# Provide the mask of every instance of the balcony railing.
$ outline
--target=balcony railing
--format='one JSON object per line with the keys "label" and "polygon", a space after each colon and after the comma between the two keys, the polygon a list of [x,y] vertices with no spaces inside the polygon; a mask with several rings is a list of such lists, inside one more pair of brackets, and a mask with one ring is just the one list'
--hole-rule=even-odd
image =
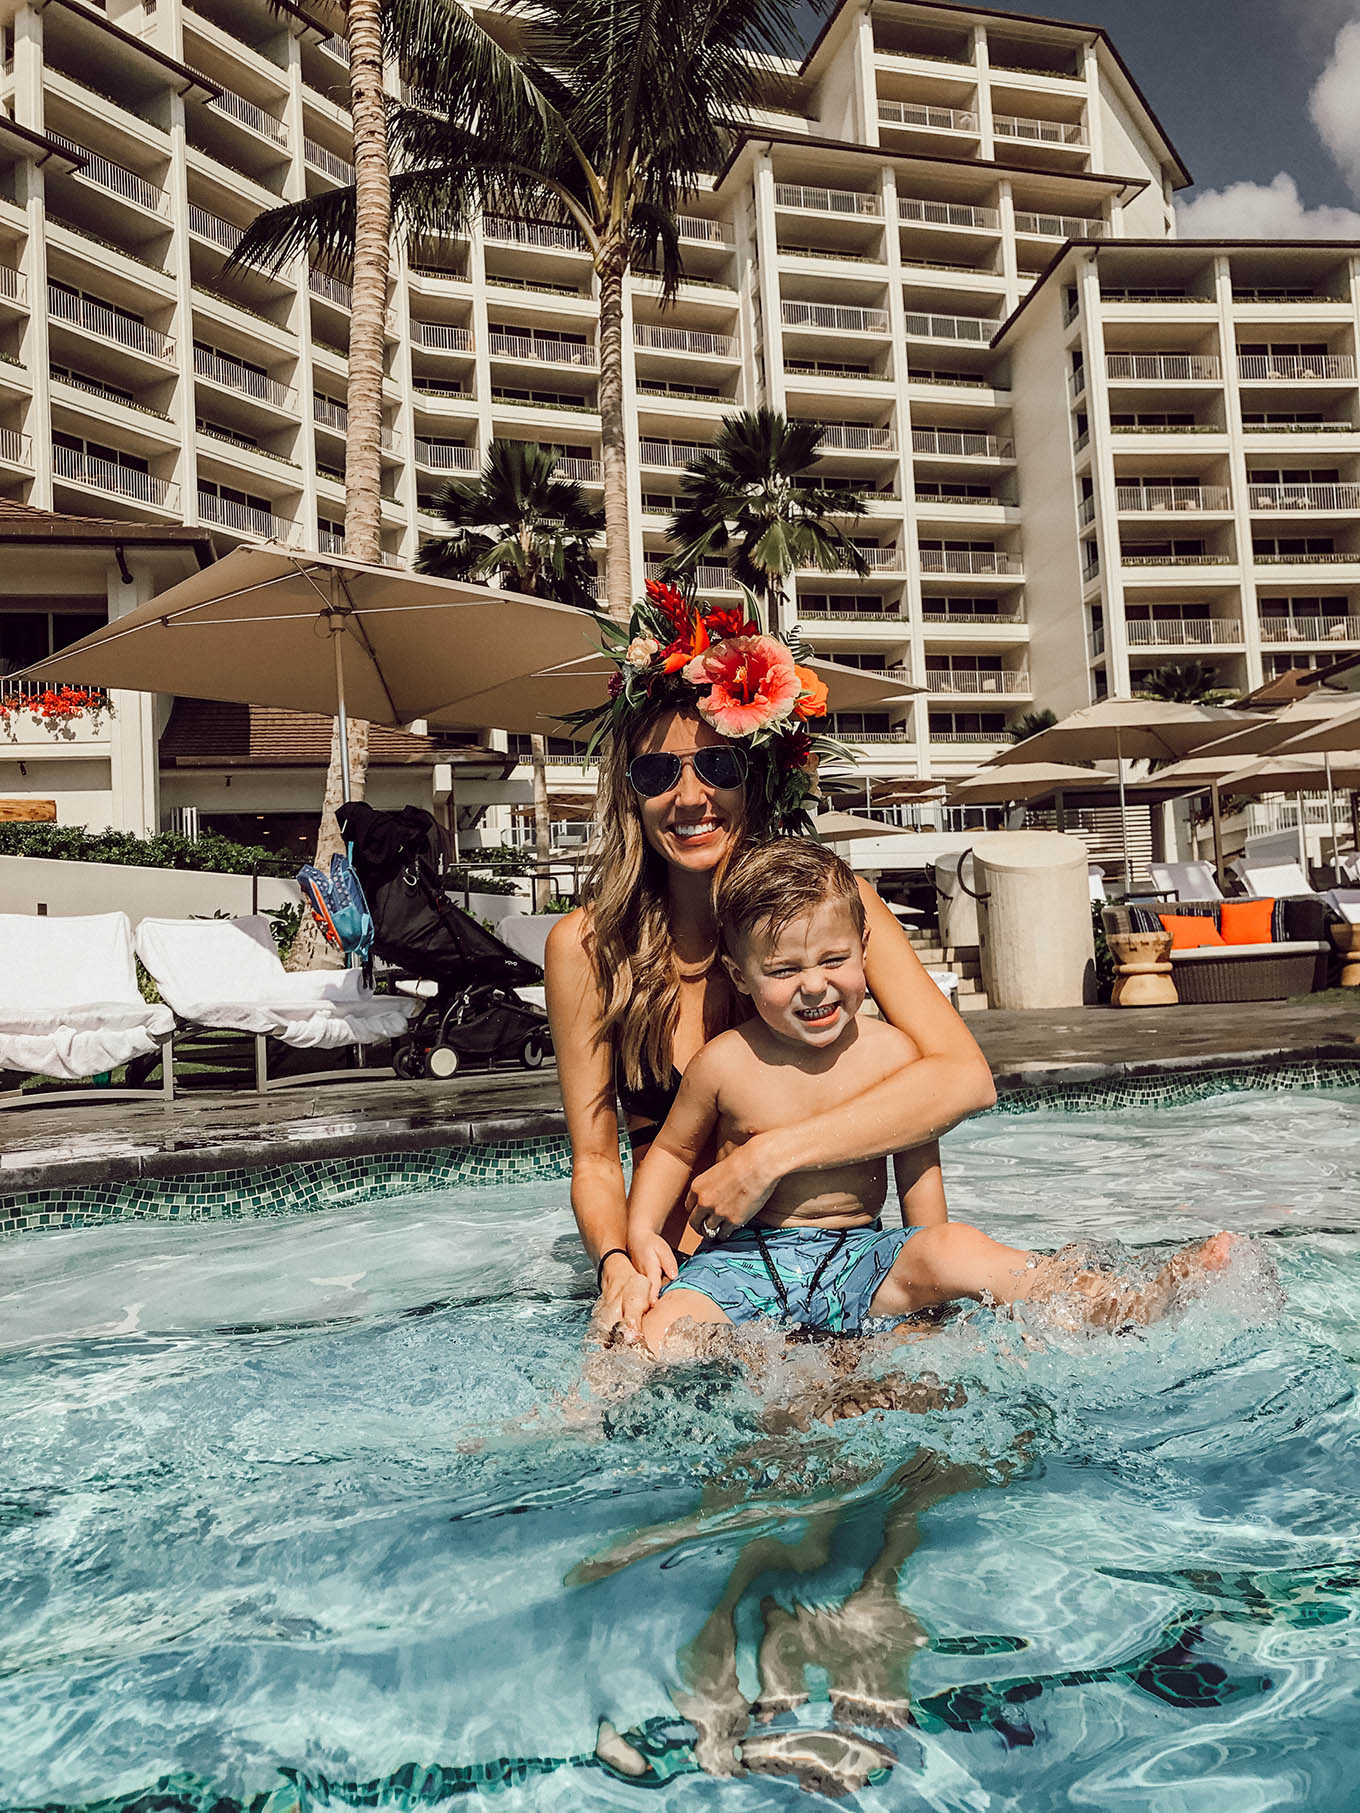
{"label": "balcony railing", "polygon": [[117,462],[54,443],[52,450],[54,475],[141,502],[166,507],[174,507],[178,498],[178,486]]}
{"label": "balcony railing", "polygon": [[947,671],[927,670],[924,676],[926,692],[933,694],[968,694],[997,693],[1011,696],[1027,694],[1033,689],[1026,669],[1001,670],[956,668]]}
{"label": "balcony railing", "polygon": [[600,483],[602,476],[602,461],[576,456],[558,455],[554,476],[585,483]]}
{"label": "balcony railing", "polygon": [[1106,358],[1107,376],[1113,380],[1174,382],[1219,380],[1222,376],[1221,362],[1216,355],[1107,353]]}
{"label": "balcony railing", "polygon": [[309,137],[304,137],[304,157],[308,164],[342,184],[354,183],[355,178],[354,164]]}
{"label": "balcony railing", "polygon": [[932,609],[928,601],[921,614],[922,622],[933,626],[958,626],[973,632],[995,626],[1010,626],[1023,624],[1028,620],[1023,609],[1000,610],[992,613],[984,613],[961,610],[946,610]]}
{"label": "balcony railing", "polygon": [[49,314],[56,319],[159,360],[171,362],[174,355],[174,342],[169,336],[123,314],[105,304],[74,296],[54,285],[49,285]]}
{"label": "balcony railing", "polygon": [[919,556],[921,570],[926,573],[972,575],[1019,575],[1023,570],[1020,558],[1008,553],[990,550],[943,550],[921,549]]}
{"label": "balcony railing", "polygon": [[73,173],[78,178],[93,182],[102,188],[155,214],[163,216],[169,212],[169,193],[132,171],[57,134],[50,133],[51,140],[82,160],[82,167]]}
{"label": "balcony railing", "polygon": [[880,100],[878,104],[878,119],[884,124],[976,135],[979,128],[978,115],[972,111],[887,100]]}
{"label": "balcony railing", "polygon": [[443,323],[412,320],[410,330],[412,344],[439,351],[470,352],[473,347],[472,330],[466,327]]}
{"label": "balcony railing", "polygon": [[1272,617],[1262,614],[1260,618],[1260,635],[1263,642],[1308,642],[1313,643],[1360,640],[1360,616],[1330,617]]}
{"label": "balcony railing", "polygon": [[984,345],[989,344],[1000,323],[995,320],[966,316],[926,314],[908,312],[905,318],[905,331],[908,336]]}
{"label": "balcony railing", "polygon": [[923,427],[912,429],[912,450],[919,454],[931,454],[949,457],[971,457],[1010,461],[1014,456],[1013,442],[989,435]]}
{"label": "balcony railing", "polygon": [[1090,525],[1095,521],[1096,513],[1096,500],[1094,495],[1088,495],[1081,500],[1078,512],[1079,524],[1083,526]]}
{"label": "balcony railing", "polygon": [[710,447],[693,443],[658,440],[644,438],[639,441],[639,456],[642,463],[648,465],[683,469],[692,461],[713,451]]}
{"label": "balcony railing", "polygon": [[674,217],[681,239],[696,242],[731,246],[735,244],[735,230],[728,222],[680,214]]}
{"label": "balcony railing", "polygon": [[788,326],[860,333],[883,334],[888,331],[889,318],[886,310],[792,301],[786,301],[781,304],[781,320]]}
{"label": "balcony railing", "polygon": [[733,358],[739,355],[739,341],[734,337],[702,331],[650,325],[635,325],[633,331],[634,346],[653,350],[682,352]]}
{"label": "balcony railing", "polygon": [[1319,511],[1323,512],[1352,511],[1360,509],[1360,484],[1264,484],[1248,483],[1249,506],[1254,511]]}
{"label": "balcony railing", "polygon": [[1127,619],[1125,624],[1127,641],[1130,647],[1240,646],[1245,638],[1241,623],[1232,620],[1211,618],[1156,621]]}
{"label": "balcony railing", "polygon": [[1162,552],[1148,554],[1139,552],[1135,549],[1120,550],[1120,564],[1127,567],[1151,568],[1164,567],[1230,567],[1237,564],[1234,556],[1199,552],[1176,553]]}
{"label": "balcony railing", "polygon": [[1246,381],[1299,381],[1339,379],[1353,379],[1357,373],[1355,359],[1349,355],[1238,355],[1239,377]]}
{"label": "balcony railing", "polygon": [[329,302],[342,309],[348,311],[352,309],[353,293],[351,285],[313,269],[308,272],[308,288],[311,294]]}
{"label": "balcony railing", "polygon": [[551,336],[491,327],[488,334],[489,350],[492,356],[529,360],[541,363],[596,369],[598,362],[595,346]]}
{"label": "balcony railing", "polygon": [[12,267],[0,265],[0,298],[26,305],[28,293],[27,280],[23,273]]}
{"label": "balcony railing", "polygon": [[223,89],[206,103],[209,108],[245,126],[276,145],[283,147],[288,146],[288,132],[282,122],[251,101],[229,89]]}
{"label": "balcony railing", "polygon": [[882,199],[878,194],[776,182],[773,189],[776,206],[829,214],[876,218],[882,218]]}
{"label": "balcony railing", "polygon": [[417,462],[435,470],[474,472],[478,470],[480,462],[476,449],[449,442],[434,441],[416,437],[414,441],[415,458]]}
{"label": "balcony railing", "polygon": [[321,52],[348,69],[350,61],[348,41],[333,34],[318,41],[317,47]]}
{"label": "balcony railing", "polygon": [[481,224],[484,238],[504,243],[512,243],[532,246],[542,249],[585,251],[584,239],[575,228],[546,222],[523,222],[497,216],[484,216]]}
{"label": "balcony railing", "polygon": [[28,435],[12,428],[0,428],[0,459],[9,464],[31,469],[33,463],[31,441]]}
{"label": "balcony railing", "polygon": [[1088,145],[1089,139],[1086,129],[1080,122],[1066,122],[1020,116],[993,115],[993,130],[996,137],[1010,140],[1081,148]]}
{"label": "balcony railing", "polygon": [[1228,487],[1188,484],[1167,486],[1117,486],[1117,505],[1121,512],[1141,512],[1226,511],[1232,506]]}
{"label": "balcony railing", "polygon": [[1034,236],[1065,239],[1094,239],[1107,237],[1109,230],[1107,223],[1102,219],[1030,212],[1017,210],[1014,216],[1016,232]]}
{"label": "balcony railing", "polygon": [[266,509],[223,498],[214,493],[200,489],[198,493],[198,511],[200,519],[236,531],[259,536],[265,539],[288,540],[293,532],[294,524]]}
{"label": "balcony railing", "polygon": [[868,451],[895,451],[897,438],[892,428],[865,425],[840,423],[836,424],[808,424],[820,428],[819,454],[828,450]]}
{"label": "balcony railing", "polygon": [[229,252],[234,250],[243,235],[244,230],[196,204],[190,203],[188,207],[188,221],[190,232]]}
{"label": "balcony railing", "polygon": [[900,198],[898,204],[899,219],[905,223],[949,227],[979,228],[996,231],[1000,226],[1000,211],[988,207],[905,198]]}
{"label": "balcony railing", "polygon": [[[342,434],[348,431],[349,419],[347,407],[323,395],[313,393],[313,421],[319,425],[331,428]],[[383,424],[380,428],[380,446],[386,450],[393,450],[398,442],[392,427]]]}
{"label": "balcony railing", "polygon": [[1253,563],[1258,566],[1335,565],[1349,565],[1360,566],[1360,552],[1354,551],[1302,552],[1287,553],[1253,552]]}
{"label": "balcony railing", "polygon": [[[737,583],[728,567],[721,563],[702,563],[692,571],[693,582],[702,591],[732,591],[737,589]],[[647,559],[644,563],[645,578],[656,579],[665,577],[669,570],[669,563],[656,559]]]}
{"label": "balcony railing", "polygon": [[196,347],[194,351],[194,367],[196,375],[281,409],[291,410],[296,404],[296,393],[294,389],[267,377],[232,359],[220,356]]}

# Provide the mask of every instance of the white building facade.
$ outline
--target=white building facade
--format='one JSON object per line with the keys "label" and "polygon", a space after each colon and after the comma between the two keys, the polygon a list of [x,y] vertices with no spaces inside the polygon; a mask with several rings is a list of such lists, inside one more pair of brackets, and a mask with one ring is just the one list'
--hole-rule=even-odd
{"label": "white building facade", "polygon": [[[1200,644],[1148,642],[1184,592],[1181,624],[1239,624],[1243,642],[1210,644],[1230,684],[1295,648],[1295,627],[1328,624],[1341,565],[1309,561],[1271,573],[1262,594],[1268,486],[1278,488],[1282,547],[1301,523],[1285,494],[1300,483],[1339,552],[1350,547],[1342,422],[1355,423],[1355,295],[1346,251],[1175,248],[1172,197],[1189,180],[1132,77],[1099,31],[961,6],[845,0],[801,66],[788,66],[782,112],[760,115],[682,222],[687,277],[675,303],[636,277],[628,294],[636,584],[666,555],[665,526],[693,451],[710,445],[722,415],[764,402],[827,429],[814,480],[863,486],[871,505],[854,527],[870,574],[798,574],[793,609],[824,654],[903,675],[924,689],[901,708],[835,725],[870,774],[953,776],[971,770],[1008,740],[1008,724],[1036,704],[1063,709]],[[0,493],[47,509],[205,526],[219,544],[270,536],[334,550],[342,539],[348,290],[304,267],[277,277],[225,274],[238,233],[259,211],[350,175],[345,51],[319,18],[260,0],[51,0],[19,9],[7,30],[0,121]],[[590,266],[571,230],[485,218],[463,239],[406,247],[393,268],[387,386],[383,552],[394,563],[438,529],[433,500],[448,479],[476,471],[494,435],[550,443],[589,489],[600,483],[595,301]],[[1218,358],[1217,378],[1123,376],[1121,360]],[[1326,380],[1248,376],[1325,344]],[[1254,415],[1311,417],[1322,393],[1328,424],[1277,420],[1270,435]],[[1189,566],[1175,542],[1199,536],[1208,564]],[[590,784],[564,755],[554,785]],[[720,598],[722,569],[700,572],[701,591]],[[1291,291],[1320,274],[1310,310]],[[1288,648],[1259,639],[1288,618]]]}

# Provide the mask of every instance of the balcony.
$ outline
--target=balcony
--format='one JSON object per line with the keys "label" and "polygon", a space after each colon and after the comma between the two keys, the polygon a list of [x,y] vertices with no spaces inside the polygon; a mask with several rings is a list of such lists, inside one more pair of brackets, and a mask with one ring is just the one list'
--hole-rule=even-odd
{"label": "balcony", "polygon": [[1027,623],[1025,612],[1020,608],[1000,610],[986,613],[963,608],[941,609],[932,608],[934,601],[927,600],[921,614],[923,624],[939,627],[957,628],[972,634],[985,634],[994,629],[1009,630]]}
{"label": "balcony", "polygon": [[901,198],[898,203],[899,220],[905,223],[950,228],[967,228],[1000,231],[1000,215],[998,210],[974,205]]}
{"label": "balcony", "polygon": [[1234,620],[1209,618],[1154,621],[1127,619],[1125,624],[1127,644],[1131,647],[1161,647],[1172,648],[1221,646],[1234,647],[1243,645],[1244,635],[1242,624]]}
{"label": "balcony", "polygon": [[677,214],[675,219],[680,238],[685,241],[729,247],[735,246],[735,229],[727,222],[684,214]]}
{"label": "balcony", "polygon": [[873,218],[882,218],[882,200],[877,194],[783,183],[776,183],[773,188],[776,207],[827,214]]}
{"label": "balcony", "polygon": [[1253,512],[1306,511],[1333,513],[1360,510],[1360,484],[1312,483],[1292,484],[1248,484],[1249,507]]}
{"label": "balcony", "polygon": [[[701,592],[731,592],[740,589],[728,566],[720,563],[700,563],[688,576]],[[671,576],[672,570],[669,562],[658,559],[646,559],[643,565],[646,579],[663,579]]]}
{"label": "balcony", "polygon": [[967,316],[927,314],[908,312],[905,318],[905,331],[908,337],[923,338],[978,345],[989,345],[1000,324],[997,320]]}
{"label": "balcony", "polygon": [[189,232],[228,253],[233,252],[243,235],[244,229],[191,202],[188,207]]}
{"label": "balcony", "polygon": [[1095,239],[1108,237],[1108,224],[1102,219],[1038,213],[1016,210],[1014,215],[1015,229],[1018,234],[1066,240]]}
{"label": "balcony", "polygon": [[1294,643],[1298,642],[1315,643],[1360,640],[1360,617],[1354,616],[1320,618],[1316,617],[1272,617],[1260,615],[1260,638],[1264,642]]}
{"label": "balcony", "polygon": [[311,138],[304,137],[304,159],[308,166],[329,177],[338,184],[349,185],[355,181],[355,169],[354,164]]}
{"label": "balcony", "polygon": [[273,540],[290,540],[296,527],[291,521],[278,516],[269,510],[222,498],[213,493],[200,489],[197,496],[199,519],[233,531]]}
{"label": "balcony", "polygon": [[1196,552],[1173,553],[1165,552],[1142,554],[1133,549],[1121,549],[1119,559],[1121,566],[1140,568],[1183,567],[1234,567],[1237,563],[1234,556]]}
{"label": "balcony", "polygon": [[287,148],[289,141],[287,129],[282,122],[251,101],[229,89],[222,89],[220,93],[209,99],[205,104],[208,109],[236,122],[277,146]]}
{"label": "balcony", "polygon": [[12,428],[0,428],[0,463],[30,471],[33,465],[31,440],[28,435]]}
{"label": "balcony", "polygon": [[170,199],[168,192],[128,169],[57,134],[48,134],[54,142],[82,160],[82,167],[72,173],[77,179],[93,183],[124,200],[164,219],[169,213]]}
{"label": "balcony", "polygon": [[1014,459],[1014,447],[1011,441],[985,434],[922,427],[912,429],[912,445],[914,453],[944,457],[961,457],[1008,461]]}
{"label": "balcony", "polygon": [[169,336],[102,303],[70,295],[66,290],[49,284],[48,301],[51,318],[157,360],[172,364],[174,356],[174,342]]}
{"label": "balcony", "polygon": [[979,119],[976,112],[945,107],[880,99],[878,103],[878,118],[881,124],[906,128],[953,133],[976,137],[979,131]]}
{"label": "balcony", "polygon": [[879,335],[888,333],[889,318],[886,310],[784,300],[781,304],[781,319],[784,325],[795,328],[804,327],[828,331]]}
{"label": "balcony", "polygon": [[642,438],[639,442],[639,457],[642,464],[650,466],[684,469],[693,461],[712,452],[711,447],[690,443]]}
{"label": "balcony", "polygon": [[1239,376],[1245,382],[1268,381],[1305,381],[1354,379],[1356,372],[1356,360],[1349,355],[1238,355]]}
{"label": "balcony", "polygon": [[481,223],[483,238],[499,243],[529,246],[541,249],[581,252],[586,249],[584,240],[575,228],[544,222],[523,222],[496,216],[484,216]]}
{"label": "balcony", "polygon": [[1089,136],[1084,125],[1079,122],[1068,122],[1028,117],[997,114],[993,118],[993,130],[995,138],[1015,142],[1020,142],[1085,150],[1089,145]]}
{"label": "balcony", "polygon": [[1222,378],[1222,363],[1216,355],[1106,353],[1107,377],[1113,381],[1158,382],[1167,383],[1216,381]]}
{"label": "balcony", "polygon": [[479,469],[480,460],[476,449],[455,443],[420,438],[416,437],[414,441],[414,456],[417,462],[432,470],[474,473]]}
{"label": "balcony", "polygon": [[1121,513],[1156,513],[1198,511],[1204,512],[1225,511],[1231,509],[1231,496],[1228,487],[1188,484],[1168,486],[1121,485],[1116,488],[1117,506]]}
{"label": "balcony", "polygon": [[308,289],[311,294],[347,312],[352,309],[353,290],[351,285],[313,269],[308,270]]}
{"label": "balcony", "polygon": [[157,478],[134,468],[55,443],[52,448],[53,470],[55,478],[67,480],[110,494],[169,509],[177,507],[179,488],[176,484]]}
{"label": "balcony", "polygon": [[807,423],[819,429],[818,455],[831,451],[874,451],[891,452],[896,450],[896,436],[891,428],[846,423],[824,424]]}
{"label": "balcony", "polygon": [[410,325],[410,337],[412,345],[432,350],[446,352],[470,353],[473,349],[473,339],[472,330],[466,327],[443,323],[413,320]]}
{"label": "balcony", "polygon": [[488,332],[489,351],[492,357],[528,360],[538,363],[570,366],[592,370],[599,366],[595,346],[528,331],[520,332],[492,326]]}
{"label": "balcony", "polygon": [[[348,433],[349,417],[347,407],[323,395],[313,393],[313,420],[317,425],[332,429],[343,436]],[[393,451],[397,444],[397,438],[392,428],[383,424],[380,429],[380,445],[384,450]]]}
{"label": "balcony", "polygon": [[27,307],[28,289],[27,279],[23,273],[12,267],[0,265],[0,301],[12,302],[21,307]]}
{"label": "balcony", "polygon": [[581,483],[598,484],[602,479],[602,461],[576,456],[558,455],[553,476]]}
{"label": "balcony", "polygon": [[924,677],[926,691],[930,694],[955,694],[976,695],[988,693],[1016,696],[1028,695],[1033,689],[1027,669],[996,670],[955,667],[949,670],[927,670]]}
{"label": "balcony", "polygon": [[647,350],[679,352],[732,359],[739,357],[741,344],[735,337],[703,331],[648,325],[634,325],[633,338],[635,347]]}
{"label": "balcony", "polygon": [[281,410],[292,411],[296,408],[296,390],[269,378],[232,359],[211,353],[196,347],[194,351],[194,369],[197,376]]}
{"label": "balcony", "polygon": [[956,575],[989,575],[1020,576],[1024,570],[1019,557],[1008,553],[992,550],[921,549],[919,553],[920,568],[923,573]]}

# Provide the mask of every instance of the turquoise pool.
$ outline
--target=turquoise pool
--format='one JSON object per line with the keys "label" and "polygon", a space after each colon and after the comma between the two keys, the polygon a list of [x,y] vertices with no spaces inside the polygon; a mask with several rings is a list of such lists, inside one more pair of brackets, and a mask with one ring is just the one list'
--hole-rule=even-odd
{"label": "turquoise pool", "polygon": [[[0,1244],[0,1733],[0,1808],[434,1807],[493,1795],[512,1808],[774,1809],[816,1804],[833,1789],[861,1809],[1154,1809],[1159,1813],[1349,1808],[1360,1725],[1360,1520],[1355,1392],[1360,1354],[1360,1090],[1221,1094],[1190,1106],[985,1117],[950,1138],[946,1163],[953,1211],[1008,1239],[1052,1246],[1077,1238],[1146,1250],[1227,1224],[1252,1234],[1254,1250],[1202,1303],[1143,1337],[1057,1337],[969,1310],[909,1352],[964,1404],[769,1435],[761,1395],[736,1375],[693,1367],[604,1402],[581,1380],[580,1339],[590,1293],[560,1181],[392,1198],[293,1215],[190,1226],[122,1224],[26,1236]],[[713,1761],[744,1733],[753,1771],[715,1780],[695,1760]],[[803,1348],[777,1380],[789,1392],[823,1362]],[[623,1737],[596,1756],[602,1721]]]}

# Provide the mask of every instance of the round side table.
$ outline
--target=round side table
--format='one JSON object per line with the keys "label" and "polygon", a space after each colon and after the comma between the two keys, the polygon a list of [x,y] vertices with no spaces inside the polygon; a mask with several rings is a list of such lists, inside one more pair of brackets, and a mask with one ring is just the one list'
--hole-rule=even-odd
{"label": "round side table", "polygon": [[1360,987],[1360,924],[1343,921],[1330,923],[1329,930],[1332,942],[1342,961],[1342,966],[1339,985],[1343,987]]}
{"label": "round side table", "polygon": [[1124,1008],[1173,1005],[1179,1000],[1173,977],[1170,958],[1172,939],[1170,932],[1161,930],[1108,935],[1107,942],[1119,968],[1112,996],[1112,1005]]}

